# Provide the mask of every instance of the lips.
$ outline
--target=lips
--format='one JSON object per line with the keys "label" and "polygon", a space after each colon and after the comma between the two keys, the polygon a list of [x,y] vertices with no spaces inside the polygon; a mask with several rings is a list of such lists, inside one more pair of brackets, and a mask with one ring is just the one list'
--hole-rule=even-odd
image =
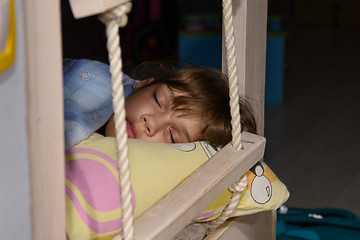
{"label": "lips", "polygon": [[135,133],[135,131],[132,124],[127,120],[126,119],[127,131],[128,138],[136,138]]}

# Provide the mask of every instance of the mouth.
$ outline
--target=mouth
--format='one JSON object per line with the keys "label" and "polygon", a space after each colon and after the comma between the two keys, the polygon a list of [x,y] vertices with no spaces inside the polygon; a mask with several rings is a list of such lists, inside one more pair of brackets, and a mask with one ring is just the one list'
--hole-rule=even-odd
{"label": "mouth", "polygon": [[135,131],[133,126],[132,123],[127,120],[126,119],[127,131],[128,138],[136,138]]}

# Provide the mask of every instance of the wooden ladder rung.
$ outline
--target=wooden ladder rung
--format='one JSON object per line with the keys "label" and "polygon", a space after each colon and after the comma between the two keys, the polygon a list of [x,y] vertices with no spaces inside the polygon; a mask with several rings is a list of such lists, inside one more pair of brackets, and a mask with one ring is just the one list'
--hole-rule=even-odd
{"label": "wooden ladder rung", "polygon": [[262,159],[265,148],[265,138],[245,132],[242,135],[242,143],[243,149],[237,152],[230,144],[226,145],[222,150],[200,167],[180,184],[137,219],[134,224],[135,232],[135,239],[140,240],[150,239],[159,240],[163,239],[166,240],[170,239],[183,229],[194,217],[204,209],[257,162]]}
{"label": "wooden ladder rung", "polygon": [[95,15],[106,12],[106,11],[119,5],[128,2],[132,1],[130,0],[69,0],[71,8],[73,14],[76,19],[82,18]]}

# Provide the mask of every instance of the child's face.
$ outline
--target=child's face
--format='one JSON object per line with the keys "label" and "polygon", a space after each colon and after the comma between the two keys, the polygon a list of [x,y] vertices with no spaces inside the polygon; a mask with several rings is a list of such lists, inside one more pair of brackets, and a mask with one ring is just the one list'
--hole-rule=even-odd
{"label": "child's face", "polygon": [[[183,143],[196,141],[200,139],[202,130],[204,125],[200,118],[195,116],[184,116],[179,112],[175,112],[172,108],[172,98],[185,93],[174,92],[166,84],[156,84],[148,86],[146,85],[153,80],[149,79],[149,82],[145,80],[135,87],[135,92],[128,97],[125,102],[126,117],[127,123],[127,133],[129,138],[135,138],[154,142],[175,143]],[[108,124],[106,131],[106,135],[111,136],[116,135],[113,127]]]}

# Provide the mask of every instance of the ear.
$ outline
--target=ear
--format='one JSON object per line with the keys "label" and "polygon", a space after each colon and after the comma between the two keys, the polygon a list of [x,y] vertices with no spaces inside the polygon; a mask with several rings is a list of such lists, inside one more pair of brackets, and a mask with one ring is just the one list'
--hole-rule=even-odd
{"label": "ear", "polygon": [[134,87],[134,91],[138,90],[148,85],[156,79],[152,77],[150,78],[148,78],[141,81]]}

